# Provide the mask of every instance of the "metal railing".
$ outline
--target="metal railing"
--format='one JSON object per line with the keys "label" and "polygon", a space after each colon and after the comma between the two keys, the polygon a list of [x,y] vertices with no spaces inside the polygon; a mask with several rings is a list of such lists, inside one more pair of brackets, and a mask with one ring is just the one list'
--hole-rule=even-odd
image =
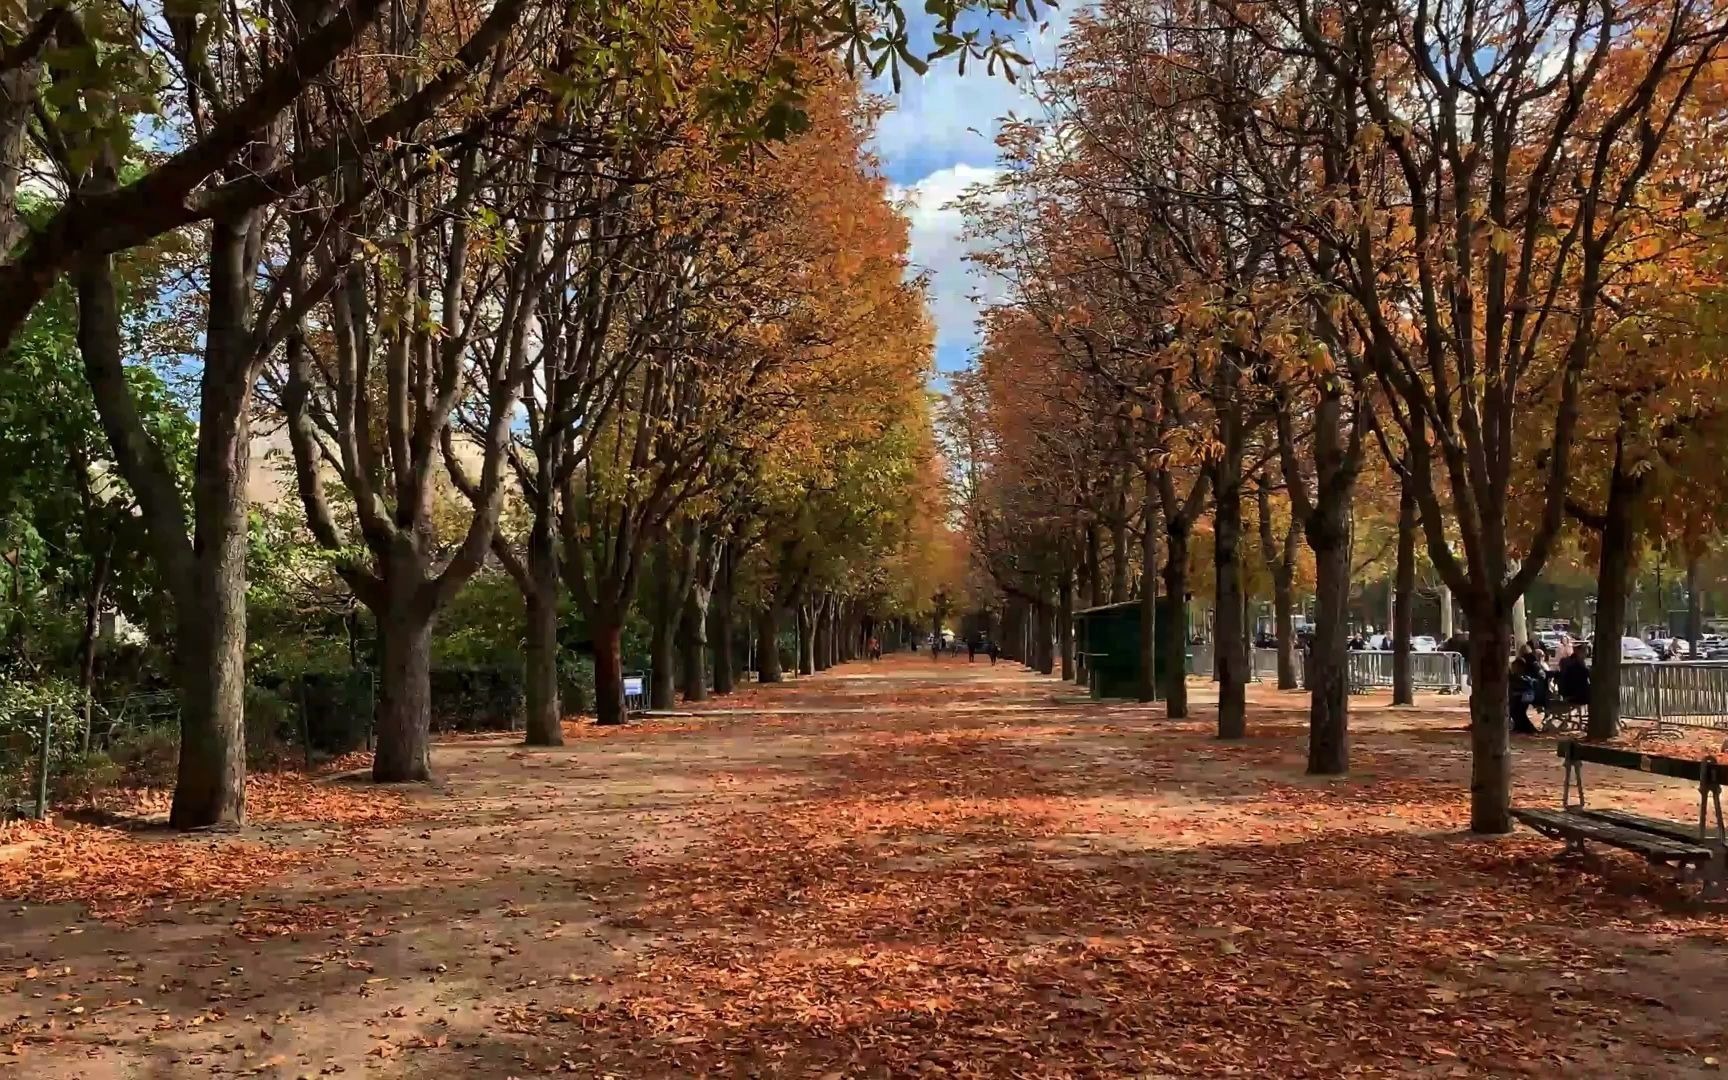
{"label": "metal railing", "polygon": [[[1276,682],[1278,675],[1278,650],[1274,648],[1255,648],[1251,650],[1250,663],[1251,676],[1255,681]],[[1294,671],[1299,686],[1304,680],[1304,654],[1299,650],[1293,650]]]}
{"label": "metal railing", "polygon": [[[1468,688],[1468,668],[1464,655],[1453,652],[1416,652],[1411,655],[1413,686],[1418,689],[1443,693],[1464,693]],[[1347,655],[1347,669],[1351,693],[1360,693],[1379,688],[1390,688],[1393,684],[1395,654],[1391,651],[1373,650],[1352,650]],[[1274,681],[1277,676],[1277,649],[1252,649],[1250,665],[1252,677],[1258,681]],[[1298,649],[1294,655],[1298,684],[1305,684],[1305,653]]]}
{"label": "metal railing", "polygon": [[[1463,693],[1468,685],[1468,668],[1463,654],[1452,652],[1414,652],[1410,656],[1412,680],[1414,688],[1443,693]],[[1372,689],[1393,687],[1394,682],[1395,652],[1383,650],[1352,650],[1347,655],[1349,686],[1351,693],[1361,693]]]}
{"label": "metal railing", "polygon": [[1187,647],[1188,663],[1187,674],[1213,679],[1215,672],[1214,645],[1209,642],[1192,644]]}
{"label": "metal railing", "polygon": [[1728,663],[1717,661],[1669,662],[1623,662],[1621,666],[1620,711],[1622,718],[1653,722],[1659,727],[1666,725],[1690,726],[1728,730]]}

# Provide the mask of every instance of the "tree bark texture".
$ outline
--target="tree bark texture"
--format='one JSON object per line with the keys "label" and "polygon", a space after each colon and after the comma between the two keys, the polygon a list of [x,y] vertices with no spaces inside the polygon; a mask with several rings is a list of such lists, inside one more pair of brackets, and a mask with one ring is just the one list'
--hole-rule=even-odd
{"label": "tree bark texture", "polygon": [[395,603],[377,612],[380,640],[379,696],[375,728],[376,742],[373,779],[381,783],[420,782],[430,780],[430,650],[433,625],[432,615],[409,603]]}
{"label": "tree bark texture", "polygon": [[1141,577],[1139,663],[1138,701],[1150,703],[1157,698],[1156,660],[1161,643],[1156,638],[1158,587],[1158,526],[1157,492],[1150,476],[1145,478],[1145,489],[1142,506],[1143,524],[1141,539],[1142,573]]}
{"label": "tree bark texture", "polygon": [[815,614],[812,603],[801,600],[796,604],[799,633],[798,675],[811,675],[815,673]]}
{"label": "tree bark texture", "polygon": [[537,521],[530,535],[524,595],[526,628],[525,640],[525,684],[526,712],[524,741],[529,745],[554,746],[563,744],[562,715],[559,684],[558,595],[558,569],[548,513],[544,522]]}
{"label": "tree bark texture", "polygon": [[1126,489],[1118,495],[1115,505],[1115,516],[1111,523],[1111,543],[1112,573],[1110,585],[1110,603],[1121,603],[1128,600],[1129,577],[1128,532]]}
{"label": "tree bark texture", "polygon": [[1350,524],[1348,503],[1335,502],[1316,507],[1306,531],[1316,561],[1316,618],[1306,674],[1310,693],[1310,740],[1307,773],[1315,775],[1343,775],[1349,768],[1348,708],[1348,656],[1346,635],[1350,581]]}
{"label": "tree bark texture", "polygon": [[1057,616],[1059,623],[1057,630],[1060,646],[1060,674],[1064,681],[1073,681],[1075,669],[1075,648],[1073,630],[1073,604],[1074,586],[1072,569],[1064,568],[1059,580],[1059,605]]}
{"label": "tree bark texture", "polygon": [[759,683],[778,683],[784,681],[784,676],[778,650],[779,623],[777,605],[771,601],[758,612],[756,622],[757,646],[756,669]]}
{"label": "tree bark texture", "polygon": [[1281,690],[1294,690],[1300,688],[1295,666],[1294,601],[1294,577],[1299,525],[1294,516],[1286,529],[1281,542],[1276,538],[1272,518],[1267,476],[1262,475],[1257,486],[1258,522],[1262,551],[1272,583],[1277,657],[1277,687]]}
{"label": "tree bark texture", "polygon": [[622,618],[602,611],[590,627],[594,654],[595,680],[595,724],[603,726],[615,726],[625,723],[627,715],[623,689],[623,673],[621,648]]}
{"label": "tree bark texture", "polygon": [[1414,621],[1416,538],[1419,524],[1416,494],[1412,484],[1407,481],[1401,484],[1392,619],[1393,647],[1393,705],[1410,705],[1414,703],[1412,644]]}
{"label": "tree bark texture", "polygon": [[549,596],[536,589],[526,595],[525,690],[526,711],[524,741],[527,745],[542,746],[562,745],[563,741],[559,678],[558,614],[555,585]]}
{"label": "tree bark texture", "polygon": [[1634,510],[1638,481],[1626,475],[1618,439],[1603,516],[1597,581],[1596,648],[1592,658],[1587,733],[1592,740],[1614,739],[1620,732],[1621,648],[1620,641],[1626,620],[1629,588],[1636,569]]}
{"label": "tree bark texture", "polygon": [[667,710],[675,707],[676,670],[675,635],[681,616],[682,608],[677,596],[677,562],[669,539],[662,543],[654,588],[650,630],[650,708],[657,710]]}
{"label": "tree bark texture", "polygon": [[717,697],[732,694],[736,687],[735,621],[736,617],[735,554],[732,543],[722,548],[710,618],[713,644],[713,692]]}
{"label": "tree bark texture", "polygon": [[[1471,786],[1471,830],[1478,833],[1503,834],[1511,831],[1510,804],[1511,774],[1508,740],[1509,660],[1512,647],[1511,629],[1505,616],[1477,607],[1467,608],[1470,620],[1470,656],[1472,685],[1470,699],[1472,763]],[[1597,663],[1592,666],[1598,670],[1604,665]]]}
{"label": "tree bark texture", "polygon": [[1165,596],[1169,598],[1173,616],[1162,627],[1163,632],[1156,644],[1157,652],[1167,658],[1163,694],[1166,704],[1166,714],[1169,719],[1182,719],[1188,716],[1185,663],[1187,648],[1185,621],[1182,616],[1186,603],[1188,578],[1189,534],[1187,522],[1173,522],[1166,518],[1166,547],[1163,571]]}
{"label": "tree bark texture", "polygon": [[1242,533],[1241,488],[1240,454],[1228,454],[1217,463],[1214,485],[1214,537],[1215,597],[1214,653],[1219,685],[1218,738],[1235,739],[1246,736],[1246,686],[1248,678],[1248,658],[1245,651],[1244,622],[1245,601],[1241,571],[1240,548]]}

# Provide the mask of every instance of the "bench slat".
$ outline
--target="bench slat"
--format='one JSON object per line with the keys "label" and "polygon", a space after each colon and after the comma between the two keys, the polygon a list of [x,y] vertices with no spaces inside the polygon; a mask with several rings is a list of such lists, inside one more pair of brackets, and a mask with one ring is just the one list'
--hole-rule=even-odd
{"label": "bench slat", "polygon": [[1685,842],[1605,821],[1572,811],[1560,810],[1514,809],[1511,816],[1538,831],[1553,837],[1590,840],[1642,854],[1652,861],[1703,862],[1713,857],[1711,850],[1695,841]]}
{"label": "bench slat", "polygon": [[1612,824],[1672,839],[1686,844],[1702,844],[1696,825],[1682,822],[1639,814],[1635,812],[1611,808],[1603,809],[1575,809],[1571,812]]}
{"label": "bench slat", "polygon": [[1557,755],[1564,759],[1626,769],[1700,782],[1715,774],[1713,763],[1700,760],[1644,753],[1634,750],[1586,743],[1575,740],[1562,740],[1557,745]]}

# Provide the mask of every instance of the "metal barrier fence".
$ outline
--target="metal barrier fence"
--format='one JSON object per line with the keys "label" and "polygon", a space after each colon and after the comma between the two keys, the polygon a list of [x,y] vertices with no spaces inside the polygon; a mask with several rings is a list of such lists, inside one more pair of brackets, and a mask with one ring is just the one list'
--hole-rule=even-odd
{"label": "metal barrier fence", "polygon": [[[1454,652],[1414,652],[1410,656],[1412,680],[1414,688],[1443,693],[1463,693],[1468,685],[1468,670],[1465,656]],[[1394,682],[1395,652],[1384,650],[1353,650],[1348,653],[1349,688],[1351,693],[1361,693],[1371,689],[1392,687]]]}
{"label": "metal barrier fence", "polygon": [[[1251,649],[1250,664],[1251,675],[1254,681],[1276,682],[1278,675],[1278,649],[1255,648]],[[1304,678],[1304,654],[1299,650],[1293,650],[1292,654],[1297,682],[1300,686]]]}
{"label": "metal barrier fence", "polygon": [[1713,661],[1669,662],[1623,662],[1621,668],[1620,711],[1622,719],[1635,719],[1653,722],[1659,727],[1668,724],[1728,730],[1728,663]]}
{"label": "metal barrier fence", "polygon": [[1187,649],[1188,663],[1187,674],[1212,679],[1215,675],[1215,656],[1213,644],[1209,642],[1190,644]]}
{"label": "metal barrier fence", "polygon": [[[1728,731],[1728,662],[1716,661],[1623,662],[1620,697],[1620,717],[1663,725],[1699,727]],[[1443,693],[1466,693],[1469,688],[1468,664],[1464,654],[1452,652],[1412,653],[1412,675],[1415,688]],[[1393,652],[1355,649],[1347,654],[1350,691],[1356,693],[1393,686]],[[1275,681],[1277,674],[1277,649],[1250,649],[1250,675],[1254,681]],[[1190,674],[1211,678],[1213,650],[1210,644],[1190,646]],[[1298,649],[1294,655],[1298,681],[1305,684],[1304,653]]]}
{"label": "metal barrier fence", "polygon": [[[1277,683],[1279,679],[1279,651],[1274,648],[1257,648],[1249,650],[1248,669],[1256,683]],[[1299,650],[1291,650],[1291,658],[1296,666],[1296,686],[1300,686],[1303,681],[1303,651]]]}
{"label": "metal barrier fence", "polygon": [[[1453,652],[1418,652],[1411,655],[1413,685],[1418,689],[1444,693],[1464,693],[1468,687],[1468,668],[1464,655]],[[1393,685],[1394,653],[1390,651],[1368,650],[1352,650],[1346,655],[1350,692],[1357,693]],[[1258,681],[1275,681],[1277,674],[1277,649],[1252,649],[1250,666],[1252,677]],[[1299,650],[1293,655],[1299,684],[1306,684],[1305,654]]]}

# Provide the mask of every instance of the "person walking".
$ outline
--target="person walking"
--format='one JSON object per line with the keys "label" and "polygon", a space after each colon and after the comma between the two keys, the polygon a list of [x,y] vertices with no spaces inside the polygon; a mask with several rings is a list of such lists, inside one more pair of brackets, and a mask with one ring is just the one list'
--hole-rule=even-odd
{"label": "person walking", "polygon": [[975,636],[968,639],[967,645],[968,661],[970,663],[975,661],[978,648],[978,642]]}
{"label": "person walking", "polygon": [[993,639],[987,643],[987,651],[992,667],[996,664],[1000,654],[1000,645]]}

